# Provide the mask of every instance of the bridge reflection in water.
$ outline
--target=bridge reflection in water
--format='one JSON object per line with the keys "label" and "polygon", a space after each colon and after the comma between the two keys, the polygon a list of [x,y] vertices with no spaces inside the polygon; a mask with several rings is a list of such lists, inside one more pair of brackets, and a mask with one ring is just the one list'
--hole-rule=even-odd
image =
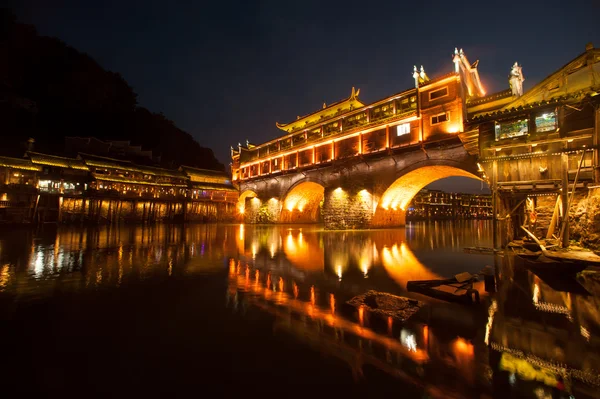
{"label": "bridge reflection in water", "polygon": [[[357,292],[383,284],[392,292],[405,292],[407,282],[413,280],[425,280],[449,277],[461,272],[477,273],[487,264],[494,263],[490,257],[463,253],[463,246],[486,246],[491,240],[490,223],[483,221],[469,221],[454,225],[450,223],[419,223],[399,229],[358,231],[326,231],[312,225],[304,226],[239,226],[236,243],[240,259],[258,268],[273,270],[287,271],[301,279],[326,279],[331,283],[338,283]],[[482,284],[477,283],[475,288],[484,293]],[[426,259],[427,265],[421,261],[420,257]]]}
{"label": "bridge reflection in water", "polygon": [[[362,306],[355,309],[343,303],[337,304],[335,294],[317,296],[314,286],[307,287],[304,301],[295,280],[275,276],[269,271],[262,274],[259,270],[231,259],[229,266],[229,284],[227,302],[231,308],[237,311],[254,306],[275,316],[274,333],[287,333],[321,353],[344,360],[351,368],[355,379],[362,379],[364,366],[372,366],[404,381],[418,386],[435,397],[452,397],[456,392],[464,393],[478,389],[475,383],[475,357],[473,343],[462,337],[456,337],[446,342],[437,338],[428,325],[422,322],[400,323],[389,317],[375,321],[376,315],[370,315]],[[384,323],[378,328],[377,321]],[[441,368],[446,372],[440,374]]]}
{"label": "bridge reflection in water", "polygon": [[[51,328],[52,324],[71,326],[73,331],[80,331],[81,314],[94,321],[99,313],[110,320],[127,320],[135,308],[136,320],[156,329],[156,303],[172,303],[159,322],[172,327],[183,323],[178,315],[201,319],[201,327],[188,326],[198,337],[205,333],[207,316],[214,331],[235,331],[234,336],[251,333],[255,323],[261,324],[260,336],[267,332],[262,350],[285,351],[300,343],[346,362],[358,380],[368,370],[380,370],[436,394],[434,387],[444,392],[436,396],[448,397],[450,392],[477,393],[492,389],[511,395],[511,389],[544,389],[547,394],[562,376],[566,388],[577,397],[593,397],[600,389],[600,281],[597,271],[587,271],[575,279],[559,278],[528,270],[522,262],[506,254],[503,259],[463,253],[463,246],[489,246],[492,234],[485,221],[455,223],[419,223],[395,230],[329,232],[314,226],[169,225],[30,230],[22,228],[0,236],[0,311],[9,318],[28,320],[30,314],[23,310],[33,303],[53,304],[55,319],[35,318],[36,328],[23,328],[17,323],[11,324],[17,334],[5,338],[27,347],[37,331],[46,331],[51,356],[68,342]],[[494,263],[497,267],[497,292],[483,297],[481,305],[472,307],[445,304],[424,298],[426,306],[404,323],[378,317],[346,304],[349,299],[370,289],[410,296],[405,290],[406,280],[451,276],[462,271],[476,272]],[[107,344],[108,358],[128,351],[123,345],[131,333],[101,323],[86,333]],[[216,339],[211,345],[226,353],[230,345]],[[30,361],[26,366],[43,372],[42,362]],[[226,323],[222,319],[234,309],[236,317]],[[227,306],[220,284],[226,280]],[[273,372],[264,362],[260,373]],[[281,339],[270,342],[273,329]],[[203,302],[203,313],[198,315],[198,302]],[[188,346],[198,348],[198,342],[186,342]],[[36,359],[48,358],[43,352]]]}

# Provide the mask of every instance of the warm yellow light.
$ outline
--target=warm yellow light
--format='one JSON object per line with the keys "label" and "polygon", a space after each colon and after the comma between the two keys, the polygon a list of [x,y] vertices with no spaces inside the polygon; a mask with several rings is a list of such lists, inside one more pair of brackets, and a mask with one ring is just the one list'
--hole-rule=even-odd
{"label": "warm yellow light", "polygon": [[456,352],[472,356],[474,352],[474,349],[472,344],[464,339],[459,337],[455,340],[454,345]]}
{"label": "warm yellow light", "polygon": [[481,178],[464,170],[449,166],[439,165],[420,168],[410,172],[397,179],[384,193],[381,198],[382,209],[387,210],[391,207],[405,211],[413,197],[423,188],[427,185],[435,181],[448,177],[457,176],[470,177],[481,181]]}
{"label": "warm yellow light", "polygon": [[449,127],[448,132],[451,133],[455,133],[459,132],[459,128],[458,127],[453,125],[454,126]]}

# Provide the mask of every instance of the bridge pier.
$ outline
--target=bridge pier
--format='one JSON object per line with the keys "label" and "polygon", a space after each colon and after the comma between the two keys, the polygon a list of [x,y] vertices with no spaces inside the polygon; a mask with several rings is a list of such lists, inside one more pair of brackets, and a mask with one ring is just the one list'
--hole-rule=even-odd
{"label": "bridge pier", "polygon": [[245,201],[244,222],[253,224],[262,223],[280,223],[281,207],[282,207],[280,199],[275,197],[268,198],[268,199],[256,197],[247,197]]}
{"label": "bridge pier", "polygon": [[326,229],[353,229],[370,228],[373,215],[373,197],[367,189],[363,189],[359,191],[339,187],[335,188],[326,188],[324,194],[324,199],[322,213],[324,223]]}
{"label": "bridge pier", "polygon": [[406,211],[399,208],[395,209],[389,208],[390,209],[385,209],[381,207],[378,207],[372,220],[371,225],[372,228],[399,227],[406,225]]}

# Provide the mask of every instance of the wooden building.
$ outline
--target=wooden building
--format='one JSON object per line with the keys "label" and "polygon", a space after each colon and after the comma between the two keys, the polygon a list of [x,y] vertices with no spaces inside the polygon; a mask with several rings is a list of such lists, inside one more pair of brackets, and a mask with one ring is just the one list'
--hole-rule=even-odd
{"label": "wooden building", "polygon": [[0,157],[0,170],[4,182],[0,187],[0,222],[22,223],[67,222],[115,223],[122,222],[191,221],[213,222],[233,220],[238,194],[229,177],[223,172],[205,170],[188,167],[169,169],[140,165],[130,161],[80,153],[76,158],[61,157],[29,151],[23,159]]}
{"label": "wooden building", "polygon": [[38,176],[41,171],[41,167],[33,164],[28,159],[21,159],[6,157],[0,157],[0,223],[23,223],[31,220],[32,218],[37,197],[37,190],[36,188]]}
{"label": "wooden building", "polygon": [[477,155],[494,194],[495,214],[506,223],[506,233],[502,237],[503,243],[524,235],[519,226],[525,223],[536,230],[538,235],[550,238],[557,236],[566,245],[569,239],[568,216],[568,212],[579,199],[592,195],[600,182],[598,143],[600,120],[600,51],[589,44],[584,52],[525,92],[520,94],[515,88],[483,97],[467,99],[467,119],[464,132],[460,136],[467,149]]}

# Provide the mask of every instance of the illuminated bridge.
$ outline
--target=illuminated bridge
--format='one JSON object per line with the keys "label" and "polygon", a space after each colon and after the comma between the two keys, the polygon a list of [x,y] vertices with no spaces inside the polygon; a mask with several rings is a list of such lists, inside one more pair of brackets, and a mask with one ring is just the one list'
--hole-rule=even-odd
{"label": "illuminated bridge", "polygon": [[[405,223],[406,208],[417,192],[434,181],[455,175],[488,181],[494,195],[494,213],[519,214],[510,211],[514,207],[522,209],[527,195],[545,194],[552,210],[557,197],[565,201],[567,191],[561,188],[573,183],[578,158],[583,158],[579,185],[600,180],[598,169],[598,87],[594,75],[600,73],[600,52],[589,45],[585,52],[526,92],[522,93],[522,72],[516,63],[511,72],[518,71],[511,81],[512,90],[486,95],[480,80],[476,62],[471,64],[463,52],[455,50],[452,72],[430,80],[422,67],[413,71],[414,87],[370,104],[363,104],[359,99],[359,92],[353,88],[349,97],[286,124],[276,124],[285,134],[268,142],[256,145],[248,143],[232,150],[232,179],[240,188],[238,210],[246,223],[298,223],[323,222],[327,228],[336,229],[400,226]],[[565,178],[564,169],[572,172]]]}

